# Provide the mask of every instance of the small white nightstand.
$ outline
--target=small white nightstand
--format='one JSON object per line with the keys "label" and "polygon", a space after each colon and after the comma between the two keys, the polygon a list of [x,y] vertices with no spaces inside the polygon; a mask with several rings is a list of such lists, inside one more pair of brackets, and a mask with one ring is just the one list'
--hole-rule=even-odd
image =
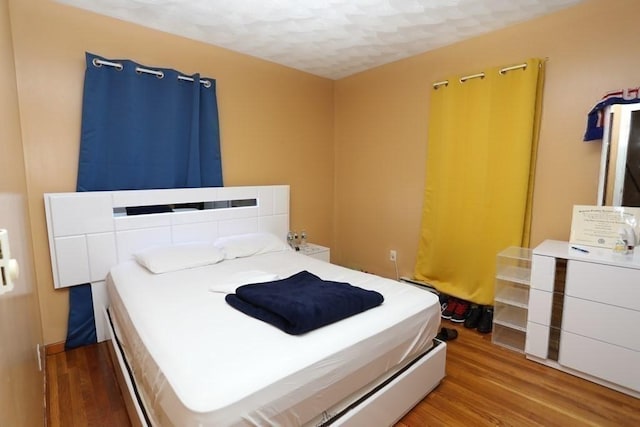
{"label": "small white nightstand", "polygon": [[300,253],[301,253],[316,259],[327,262],[330,262],[330,248],[311,243],[307,243],[305,247],[300,247]]}

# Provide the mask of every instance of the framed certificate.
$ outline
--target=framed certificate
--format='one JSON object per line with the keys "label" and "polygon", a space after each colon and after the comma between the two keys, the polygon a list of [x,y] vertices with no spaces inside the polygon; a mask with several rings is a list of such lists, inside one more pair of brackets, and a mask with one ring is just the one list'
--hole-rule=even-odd
{"label": "framed certificate", "polygon": [[608,248],[613,248],[620,235],[620,229],[630,226],[636,231],[640,223],[640,208],[636,208],[619,206],[597,206],[575,205],[573,211],[570,240],[570,244],[576,244]]}

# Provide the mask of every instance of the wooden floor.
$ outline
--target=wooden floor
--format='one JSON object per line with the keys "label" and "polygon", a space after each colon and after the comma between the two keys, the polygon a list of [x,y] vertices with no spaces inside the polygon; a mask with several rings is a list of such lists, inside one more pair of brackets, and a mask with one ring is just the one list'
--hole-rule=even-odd
{"label": "wooden floor", "polygon": [[53,427],[129,427],[130,425],[122,397],[114,373],[107,343],[100,343],[48,356],[46,361],[47,389],[47,425]]}
{"label": "wooden floor", "polygon": [[[640,400],[526,359],[523,355],[491,343],[491,335],[483,335],[457,324],[443,320],[443,326],[456,328],[460,334],[457,339],[448,343],[446,377],[439,387],[430,394],[398,423],[396,427],[413,426],[450,426],[454,425],[475,426],[640,426]],[[640,369],[631,365],[628,369]]]}
{"label": "wooden floor", "polygon": [[[436,426],[614,426],[640,426],[640,400],[527,360],[520,354],[491,344],[491,337],[443,320],[443,326],[457,328],[460,337],[448,343],[446,377],[441,384],[398,423],[395,427]],[[47,357],[48,394],[47,398],[48,426],[91,426],[128,427],[129,425],[108,354],[107,346],[103,343]]]}

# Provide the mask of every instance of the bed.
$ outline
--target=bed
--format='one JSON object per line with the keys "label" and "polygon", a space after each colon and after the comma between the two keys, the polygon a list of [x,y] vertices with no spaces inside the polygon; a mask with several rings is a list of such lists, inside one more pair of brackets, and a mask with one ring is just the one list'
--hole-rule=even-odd
{"label": "bed", "polygon": [[[283,239],[288,230],[288,186],[133,191],[45,194],[55,286],[60,287],[89,282],[94,290],[94,309],[102,322],[99,335],[110,343],[134,425],[173,426],[247,426],[392,425],[434,388],[444,376],[446,344],[434,339],[441,323],[438,296],[412,286],[317,260],[289,249]],[[226,302],[226,296],[235,293],[239,286],[285,278],[304,270],[324,279],[343,282],[384,295],[382,305],[300,335],[292,335],[235,309]],[[194,242],[212,242],[227,256],[241,237],[245,250],[247,237],[275,236],[279,242],[200,265],[182,266],[179,253],[160,265],[174,264],[163,272],[153,273],[141,257],[150,247],[180,250]],[[122,207],[171,205],[172,209],[131,216],[122,214]]]}

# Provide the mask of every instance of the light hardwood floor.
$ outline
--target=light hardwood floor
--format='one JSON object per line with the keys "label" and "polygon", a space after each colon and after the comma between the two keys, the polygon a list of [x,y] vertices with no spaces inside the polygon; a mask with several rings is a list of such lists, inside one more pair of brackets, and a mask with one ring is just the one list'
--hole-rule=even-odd
{"label": "light hardwood floor", "polygon": [[[625,426],[640,426],[640,400],[545,366],[526,360],[523,355],[492,344],[490,335],[484,335],[444,320],[443,326],[457,328],[460,337],[448,343],[446,377],[441,384],[398,423],[395,427],[440,426]],[[47,356],[48,404],[48,425],[53,427],[92,426],[125,427],[129,425],[108,354],[105,343]]]}
{"label": "light hardwood floor", "polygon": [[[446,377],[441,384],[398,423],[396,427],[413,426],[496,426],[640,426],[640,400],[554,369],[528,360],[522,354],[491,344],[491,335],[484,335],[444,320],[443,326],[457,328],[460,337],[448,343]],[[640,369],[631,365],[628,369]]]}
{"label": "light hardwood floor", "polygon": [[47,425],[54,427],[126,427],[130,426],[123,399],[117,384],[107,344],[101,343],[47,356],[46,364],[47,392]]}

